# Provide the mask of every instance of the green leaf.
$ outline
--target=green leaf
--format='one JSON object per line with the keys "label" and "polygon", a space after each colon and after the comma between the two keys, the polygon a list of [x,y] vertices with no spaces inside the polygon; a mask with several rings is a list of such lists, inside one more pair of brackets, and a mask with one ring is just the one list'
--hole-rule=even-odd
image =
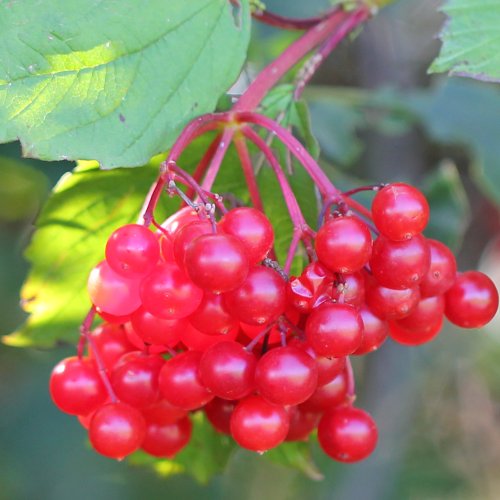
{"label": "green leaf", "polygon": [[34,0],[20,2],[0,2],[0,143],[20,139],[24,154],[46,160],[75,159],[98,160],[103,167],[136,166],[145,164],[153,155],[168,149],[184,124],[194,116],[214,110],[219,97],[235,80],[245,59],[249,36],[249,9],[247,0],[240,0],[241,7],[235,10],[228,0],[149,0],[145,2],[134,0],[92,0],[83,4],[75,0],[49,0],[42,3]]}
{"label": "green leaf", "polygon": [[431,217],[425,232],[426,236],[439,240],[455,250],[459,247],[470,220],[470,209],[465,191],[456,167],[451,161],[445,161],[426,179],[423,188],[431,209]]}
{"label": "green leaf", "polygon": [[320,480],[325,478],[314,462],[312,456],[310,442],[285,442],[276,448],[267,451],[264,455],[267,459],[275,463],[288,467],[294,468],[305,474],[308,478],[315,480]]}
{"label": "green leaf", "polygon": [[[21,346],[28,345],[49,346],[60,340],[75,342],[78,335],[78,327],[90,305],[86,289],[86,283],[89,271],[104,257],[105,241],[112,231],[122,225],[136,220],[146,195],[158,172],[157,164],[152,163],[140,169],[117,169],[108,171],[100,170],[95,163],[84,162],[71,173],[63,176],[44,208],[36,224],[36,231],[25,255],[32,265],[29,276],[21,292],[24,308],[30,315],[25,323],[18,331],[4,339],[7,344]],[[166,214],[164,206],[160,213]]]}
{"label": "green leaf", "polygon": [[469,0],[448,0],[444,5],[443,9],[448,18],[443,30],[440,36],[443,42],[441,52],[430,68],[429,72],[447,72],[451,75],[470,77],[484,81],[500,82],[500,1],[485,2]]}
{"label": "green leaf", "polygon": [[196,412],[190,416],[193,426],[193,432],[189,444],[172,459],[157,459],[142,452],[136,453],[129,458],[130,463],[137,465],[151,465],[161,476],[169,476],[182,473],[192,475],[199,483],[206,484],[215,475],[223,471],[236,445],[230,437],[215,431],[207,421],[203,412]]}

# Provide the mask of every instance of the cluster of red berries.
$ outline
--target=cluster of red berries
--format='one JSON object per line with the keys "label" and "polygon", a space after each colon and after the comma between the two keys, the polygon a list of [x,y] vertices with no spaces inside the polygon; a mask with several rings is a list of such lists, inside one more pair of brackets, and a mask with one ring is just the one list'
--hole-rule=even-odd
{"label": "cluster of red berries", "polygon": [[235,208],[224,214],[220,221],[188,207],[171,216],[155,234],[142,225],[129,224],[116,230],[106,244],[106,258],[91,271],[87,290],[98,314],[107,322],[87,335],[89,355],[64,359],[54,368],[49,385],[54,403],[63,411],[77,416],[88,431],[92,446],[107,457],[122,458],[140,448],[154,456],[172,457],[189,442],[191,430],[190,412],[201,411],[217,431],[231,435],[240,446],[263,453],[285,441],[304,440],[316,429],[322,449],[335,460],[350,462],[364,459],[376,448],[377,428],[370,414],[354,406],[354,390],[349,355],[363,355],[377,349],[389,337],[402,344],[419,345],[432,339],[440,332],[444,315],[456,325],[467,328],[481,327],[493,318],[498,306],[498,292],[489,278],[476,270],[457,274],[455,258],[445,245],[422,236],[430,211],[424,195],[407,184],[391,184],[377,191],[372,206],[373,227],[351,212],[335,212],[328,217],[315,236],[316,257],[298,277],[289,277],[268,257],[274,242],[273,228],[265,215],[254,208]]}

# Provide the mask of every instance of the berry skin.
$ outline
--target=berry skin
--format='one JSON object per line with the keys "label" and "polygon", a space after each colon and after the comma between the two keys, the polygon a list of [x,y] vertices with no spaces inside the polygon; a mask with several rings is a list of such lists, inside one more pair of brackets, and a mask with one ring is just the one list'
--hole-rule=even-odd
{"label": "berry skin", "polygon": [[232,235],[218,234],[207,234],[195,238],[186,248],[184,263],[185,268],[189,276],[195,284],[204,290],[216,293],[224,293],[236,289],[244,282],[249,270],[249,263],[245,247],[239,239]]}
{"label": "berry skin", "polygon": [[443,318],[442,317],[433,324],[430,324],[420,329],[407,329],[399,325],[399,322],[390,322],[390,335],[391,339],[401,344],[408,346],[416,346],[433,341],[441,331],[443,322]]}
{"label": "berry skin", "polygon": [[224,233],[230,234],[240,239],[247,249],[247,253],[250,265],[254,265],[262,261],[268,254],[274,242],[274,233],[273,228],[268,218],[260,211],[251,207],[241,207],[230,210],[226,213],[218,225]]}
{"label": "berry skin", "polygon": [[146,433],[142,445],[142,449],[146,452],[156,457],[163,457],[172,458],[188,444],[190,440],[192,432],[192,423],[187,416],[175,422],[163,422],[159,419],[151,420],[146,420]]}
{"label": "berry skin", "polygon": [[[135,350],[135,348],[129,341],[123,327],[109,324],[103,324],[95,329],[91,334],[92,339],[92,343],[98,351],[101,360],[108,371],[112,369],[116,363],[125,353]],[[92,349],[89,345],[89,358],[93,359],[94,357]]]}
{"label": "berry skin", "polygon": [[201,332],[189,323],[182,336],[182,342],[189,350],[204,351],[210,347],[218,343],[236,339],[239,331],[237,327],[224,334],[206,334]]}
{"label": "berry skin", "polygon": [[176,212],[166,219],[162,226],[172,237],[181,229],[192,222],[199,221],[200,219],[199,214],[190,207],[184,207]]}
{"label": "berry skin", "polygon": [[358,349],[362,341],[363,335],[363,324],[360,316],[355,307],[349,304],[332,303],[328,304],[324,304],[312,312],[307,320],[305,329],[308,342],[317,354],[321,356],[331,357],[343,357],[353,353]]}
{"label": "berry skin", "polygon": [[372,417],[366,412],[360,409],[347,406],[343,406],[326,412],[321,419],[318,426],[318,440],[323,451],[335,460],[342,462],[354,462],[362,460],[368,457],[374,450],[376,446],[378,438],[378,432],[376,424]]}
{"label": "berry skin", "polygon": [[244,323],[257,325],[261,325],[269,323],[276,319],[284,312],[286,303],[286,284],[282,277],[274,270],[266,267],[253,267],[250,270],[246,279],[240,287],[235,290],[224,295],[224,303],[227,311],[234,317]]}
{"label": "berry skin", "polygon": [[257,390],[267,401],[280,405],[296,405],[308,399],[316,389],[318,380],[318,370],[316,361],[303,350],[292,346],[285,346],[272,349],[265,353],[257,364],[255,375],[255,382]]}
{"label": "berry skin", "polygon": [[127,278],[131,279],[145,276],[151,272],[157,263],[160,257],[160,248],[157,236],[144,226],[136,224],[128,224],[114,231],[107,242],[105,251],[106,255],[106,259],[111,268],[117,273]]}
{"label": "berry skin", "polygon": [[178,266],[173,263],[165,263],[156,267],[154,271],[142,281],[140,292],[144,308],[153,315],[163,319],[180,319],[188,316],[194,312],[201,302],[203,295],[202,290],[195,285],[184,273]]}
{"label": "berry skin", "polygon": [[348,385],[346,373],[347,372],[343,371],[335,377],[329,382],[320,387],[318,387],[311,397],[300,406],[304,411],[319,412],[323,412],[334,407],[345,403],[347,398]]}
{"label": "berry skin", "polygon": [[138,410],[128,405],[119,402],[105,405],[99,408],[94,414],[90,423],[89,430],[89,438],[92,445],[96,451],[105,456],[120,460],[140,448],[144,439],[146,430],[146,424],[144,418]]}
{"label": "berry skin", "polygon": [[174,406],[163,398],[154,404],[142,410],[142,413],[147,422],[175,423],[187,415],[187,411],[186,411]]}
{"label": "berry skin", "polygon": [[290,417],[290,424],[289,431],[285,440],[288,441],[306,441],[313,430],[316,429],[318,423],[321,417],[320,413],[308,411],[300,407],[295,406],[288,409]]}
{"label": "berry skin", "polygon": [[394,320],[403,318],[409,315],[416,307],[420,298],[420,293],[418,288],[412,288],[401,290],[396,290],[384,287],[373,283],[366,295],[366,301],[368,306],[374,314],[383,319],[390,320]]}
{"label": "berry skin", "polygon": [[183,268],[185,258],[186,250],[190,243],[196,238],[205,234],[212,234],[212,224],[207,220],[204,221],[198,220],[188,224],[177,231],[173,240],[173,251],[175,260],[180,267]]}
{"label": "berry skin", "polygon": [[257,361],[254,355],[246,350],[241,344],[235,341],[225,341],[212,346],[207,349],[201,357],[198,374],[203,385],[211,392],[218,397],[224,399],[235,400],[243,398],[252,392],[254,388],[254,377]]}
{"label": "berry skin", "polygon": [[202,384],[199,378],[198,373],[199,366],[202,355],[201,351],[186,351],[166,361],[159,375],[159,384],[160,390],[163,396],[168,402],[177,407],[186,410],[193,410],[202,407],[214,397]]}
{"label": "berry skin", "polygon": [[158,355],[146,355],[139,351],[135,351],[124,355],[118,362],[113,371],[111,377],[111,382],[117,396],[121,401],[139,409],[145,408],[153,404],[159,399],[158,378],[159,373],[164,363],[164,359]]}
{"label": "berry skin", "polygon": [[425,297],[440,295],[449,290],[455,281],[457,269],[456,259],[450,249],[442,243],[436,240],[427,239],[430,251],[430,266],[428,271],[420,283],[420,291],[422,296]]}
{"label": "berry skin", "polygon": [[401,183],[395,183],[384,187],[375,195],[372,205],[372,212],[373,220],[377,228],[383,235],[392,240],[399,241],[409,239],[423,231],[428,223],[430,211],[427,201],[423,194],[417,189],[409,185]]}
{"label": "berry skin", "polygon": [[449,321],[463,328],[479,328],[487,324],[495,315],[498,309],[499,299],[498,291],[490,278],[483,273],[476,271],[468,271],[458,275],[454,284],[445,294],[445,314]]}
{"label": "berry skin", "polygon": [[354,217],[340,217],[331,219],[324,224],[317,233],[315,246],[319,261],[331,271],[341,273],[352,273],[358,271],[364,267],[370,259],[372,248],[372,242],[370,232],[366,224]]}
{"label": "berry skin", "polygon": [[142,307],[131,315],[131,322],[134,330],[141,339],[148,344],[163,345],[173,347],[179,342],[181,335],[186,328],[188,323],[186,319],[162,319],[150,313]]}
{"label": "berry skin", "polygon": [[288,433],[289,427],[289,416],[286,410],[282,407],[268,402],[260,396],[249,396],[239,402],[232,414],[230,422],[231,435],[240,446],[247,449],[258,452],[263,452],[275,447],[284,441]]}
{"label": "berry skin", "polygon": [[425,238],[417,234],[413,238],[402,241],[393,241],[381,236],[373,243],[373,253],[370,262],[371,271],[379,283],[383,286],[394,289],[401,289],[412,288],[418,285],[427,273],[430,265],[430,250]]}
{"label": "berry skin", "polygon": [[229,435],[231,434],[230,427],[230,422],[231,416],[238,402],[225,400],[216,397],[205,406],[204,410],[208,420],[214,428],[216,430],[221,433]]}
{"label": "berry skin", "polygon": [[135,311],[141,304],[141,299],[139,293],[139,287],[140,281],[136,279],[132,280],[124,277],[113,271],[106,261],[102,261],[94,267],[90,273],[87,284],[88,293],[93,304],[98,307],[104,312],[117,316],[121,316],[128,315]]}
{"label": "berry skin", "polygon": [[92,360],[84,358],[80,359],[77,357],[70,357],[62,360],[55,366],[50,377],[49,388],[51,396],[55,404],[62,411],[74,415],[87,415],[95,410],[106,401],[107,394],[98,372]]}
{"label": "berry skin", "polygon": [[203,333],[211,335],[221,334],[225,334],[238,327],[238,321],[229,314],[224,306],[223,297],[209,292],[205,292],[204,296],[198,308],[189,317],[189,321],[196,329]]}
{"label": "berry skin", "polygon": [[356,355],[363,355],[376,350],[385,342],[389,334],[389,325],[387,321],[381,319],[376,315],[364,304],[359,311],[364,326],[362,343],[353,354]]}
{"label": "berry skin", "polygon": [[423,330],[442,321],[444,311],[445,301],[443,295],[421,298],[416,307],[411,314],[402,319],[397,321],[398,326],[407,330]]}

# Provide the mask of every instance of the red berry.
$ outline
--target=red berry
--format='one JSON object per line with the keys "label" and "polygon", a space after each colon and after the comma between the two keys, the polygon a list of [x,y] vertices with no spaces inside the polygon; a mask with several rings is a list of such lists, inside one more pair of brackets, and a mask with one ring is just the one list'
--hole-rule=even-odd
{"label": "red berry", "polygon": [[128,405],[119,402],[117,403],[111,403],[101,407],[95,413],[90,423],[89,430],[89,438],[92,445],[96,451],[105,456],[119,460],[139,449],[145,436],[146,427],[144,418],[138,410]]}
{"label": "red berry", "polygon": [[137,408],[145,408],[153,404],[159,399],[158,378],[159,373],[164,363],[164,359],[158,355],[147,355],[141,352],[136,351],[125,354],[118,362],[113,370],[111,377],[111,382],[117,396],[121,401]]}
{"label": "red berry", "polygon": [[233,235],[242,241],[246,248],[250,265],[254,265],[261,261],[265,258],[272,247],[274,240],[274,232],[271,223],[264,213],[252,207],[239,207],[231,210],[225,214],[219,224],[223,232]]}
{"label": "red berry", "polygon": [[201,332],[189,323],[182,336],[182,342],[188,349],[193,350],[205,351],[209,347],[219,343],[231,340],[235,340],[239,331],[237,327],[224,334],[206,334]]}
{"label": "red berry", "polygon": [[214,397],[205,387],[201,382],[198,375],[199,366],[202,355],[200,351],[186,351],[166,361],[159,375],[159,386],[164,398],[173,405],[184,410],[193,410],[202,407]]}
{"label": "red berry", "polygon": [[321,412],[342,404],[346,402],[348,387],[346,372],[344,370],[329,382],[317,388],[310,398],[301,405],[301,408],[306,411],[317,412]]}
{"label": "red berry", "polygon": [[103,312],[118,316],[128,315],[136,310],[141,304],[141,299],[139,293],[139,287],[140,281],[136,279],[132,280],[124,277],[112,270],[106,261],[102,261],[94,267],[89,276],[87,284],[88,292],[91,300],[94,305],[100,308]]}
{"label": "red berry", "polygon": [[367,458],[374,450],[376,446],[378,438],[378,433],[376,424],[372,417],[366,412],[360,409],[347,406],[343,406],[329,411],[323,415],[318,426],[318,439],[323,451],[335,460],[343,462],[355,462]]}
{"label": "red berry", "polygon": [[199,236],[212,233],[212,224],[207,220],[204,221],[198,220],[188,224],[177,231],[173,240],[173,249],[175,260],[180,267],[184,270],[184,266],[186,250],[190,243]]}
{"label": "red berry", "polygon": [[108,240],[106,246],[106,259],[111,268],[117,273],[128,278],[132,278],[143,277],[153,270],[160,257],[160,249],[158,239],[156,235],[144,226],[136,224],[128,224],[114,231]]}
{"label": "red berry", "polygon": [[420,291],[422,296],[426,297],[438,295],[445,293],[454,283],[456,276],[457,267],[455,257],[449,248],[442,243],[436,240],[429,239],[427,240],[430,250],[430,266],[428,271],[420,283]]}
{"label": "red berry", "polygon": [[333,275],[322,265],[319,262],[315,261],[306,266],[299,277],[292,277],[287,284],[287,301],[296,309],[302,313],[309,313],[314,306],[317,298],[325,288],[325,283],[331,287],[333,282]]}
{"label": "red berry", "polygon": [[216,293],[224,293],[238,288],[244,281],[247,276],[249,268],[249,263],[245,247],[242,242],[232,235],[218,234],[206,234],[195,239],[187,246],[185,256],[185,269],[194,283],[204,290]]}
{"label": "red berry", "polygon": [[147,277],[143,281],[140,290],[143,305],[146,310],[155,316],[165,319],[180,319],[188,316],[194,312],[201,302],[203,295],[202,290],[195,285],[184,273],[178,266],[172,263],[165,263],[156,267],[154,271]]}
{"label": "red berry", "polygon": [[395,341],[401,344],[409,346],[417,346],[431,341],[440,333],[444,319],[442,317],[433,324],[430,324],[420,329],[407,329],[399,325],[399,322],[390,322],[390,337]]}
{"label": "red berry", "polygon": [[495,315],[498,309],[499,299],[498,291],[490,278],[484,274],[478,271],[468,271],[458,275],[454,284],[445,294],[445,314],[449,321],[463,328],[478,328],[487,324]]}
{"label": "red berry", "polygon": [[321,417],[320,413],[308,411],[300,407],[295,406],[288,409],[290,417],[290,424],[289,431],[285,440],[288,441],[306,441],[313,430],[316,428]]}
{"label": "red berry", "polygon": [[192,222],[199,221],[200,217],[197,212],[190,207],[184,207],[176,212],[166,219],[162,226],[170,235],[174,235],[182,228]]}
{"label": "red berry", "polygon": [[296,405],[303,402],[311,396],[317,387],[318,369],[314,359],[303,350],[292,346],[285,346],[272,349],[265,353],[259,361],[255,373],[255,384],[260,395],[270,402],[280,405]]}
{"label": "red berry", "polygon": [[160,246],[160,250],[161,258],[164,262],[173,262],[175,261],[173,241],[171,236],[160,231],[158,234]]}
{"label": "red berry", "polygon": [[55,404],[62,411],[74,415],[86,415],[92,412],[106,401],[107,397],[106,391],[93,361],[86,358],[70,357],[62,360],[54,367],[50,377],[49,388],[51,396]]}
{"label": "red berry", "polygon": [[376,350],[385,342],[389,334],[389,325],[387,321],[381,319],[376,315],[364,304],[359,311],[364,326],[362,343],[353,354],[356,355],[363,355]]}
{"label": "red berry", "polygon": [[371,285],[366,295],[366,301],[369,308],[378,316],[383,319],[390,320],[401,319],[410,314],[417,306],[420,297],[419,288],[414,288],[399,290],[390,289],[377,284]]}
{"label": "red berry", "polygon": [[401,183],[397,183],[386,186],[377,193],[373,199],[372,208],[373,221],[381,233],[389,239],[398,241],[408,239],[422,232],[428,223],[430,210],[426,199],[420,191],[409,185]]}
{"label": "red berry", "polygon": [[163,319],[152,314],[142,307],[131,315],[131,322],[135,332],[138,334],[145,343],[150,344],[165,345],[173,348],[179,341],[182,334],[185,330],[188,323],[186,319]]}
{"label": "red berry", "polygon": [[218,397],[224,399],[235,400],[243,398],[252,392],[254,388],[254,377],[257,361],[254,355],[246,350],[242,345],[235,341],[224,341],[209,347],[201,357],[198,374],[203,385],[211,392]]}
{"label": "red berry", "polygon": [[357,271],[364,267],[370,259],[372,246],[372,242],[370,232],[366,224],[354,217],[340,217],[331,219],[324,224],[317,233],[315,246],[318,258],[330,271],[341,273],[352,273]]}
{"label": "red berry", "polygon": [[444,298],[441,294],[440,296],[421,298],[416,307],[409,315],[404,318],[397,321],[398,326],[408,330],[422,330],[441,321],[443,317],[445,302]]}
{"label": "red berry", "polygon": [[373,249],[373,253],[370,263],[371,270],[374,276],[381,285],[388,288],[397,289],[413,288],[419,284],[427,273],[430,265],[430,250],[425,238],[420,235],[416,235],[410,239],[402,241],[393,241],[381,236],[374,242]]}
{"label": "red berry", "polygon": [[[134,346],[129,342],[123,326],[103,324],[91,332],[92,342],[99,354],[100,358],[107,370],[111,370],[121,356],[128,352],[135,350]],[[90,345],[88,349],[90,358],[93,359],[94,355]]]}
{"label": "red berry", "polygon": [[289,429],[289,416],[287,412],[283,407],[275,405],[258,396],[250,396],[240,401],[241,402],[235,408],[231,417],[230,424],[231,433],[236,442],[242,447],[253,451],[262,452],[277,446],[285,439]]}
{"label": "red berry", "polygon": [[188,319],[194,327],[201,332],[210,335],[221,334],[225,334],[238,327],[238,321],[229,314],[224,305],[222,296],[214,294],[209,292],[205,292],[204,296],[199,306]]}
{"label": "red berry", "polygon": [[243,323],[261,325],[270,323],[276,319],[284,312],[286,303],[286,297],[285,290],[286,284],[284,280],[275,270],[264,267],[253,267],[250,270],[246,279],[240,287],[235,290],[224,295],[224,303],[228,312],[234,317]]}
{"label": "red berry", "polygon": [[224,434],[230,435],[230,422],[231,416],[238,402],[225,400],[219,398],[215,398],[207,404],[204,409],[207,418],[215,430]]}
{"label": "red berry", "polygon": [[175,422],[163,422],[157,419],[153,421],[146,419],[146,433],[142,445],[142,449],[146,452],[156,457],[163,457],[172,458],[188,444],[190,440],[192,432],[192,423],[187,416]]}
{"label": "red berry", "polygon": [[162,399],[152,405],[142,410],[142,413],[147,422],[175,423],[187,415],[187,411],[174,406],[164,399]]}
{"label": "red berry", "polygon": [[107,323],[108,323],[116,325],[122,325],[126,323],[130,320],[130,315],[128,315],[118,316],[107,313],[103,311],[98,307],[96,307],[96,311],[99,316]]}
{"label": "red berry", "polygon": [[360,346],[363,335],[363,324],[359,314],[354,306],[347,304],[333,303],[327,304],[325,303],[313,311],[310,315],[307,320],[305,329],[308,342],[318,355],[330,357],[342,357],[351,354]]}

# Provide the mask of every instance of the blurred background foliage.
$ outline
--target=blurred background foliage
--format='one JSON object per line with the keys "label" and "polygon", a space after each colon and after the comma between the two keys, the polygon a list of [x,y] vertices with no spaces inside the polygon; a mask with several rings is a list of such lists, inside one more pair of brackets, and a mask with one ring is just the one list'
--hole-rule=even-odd
{"label": "blurred background foliage", "polygon": [[[388,341],[380,351],[354,363],[361,406],[373,413],[380,426],[380,442],[377,452],[364,463],[346,466],[329,461],[314,447],[314,459],[326,479],[318,481],[243,450],[232,455],[225,473],[202,485],[183,475],[164,478],[152,470],[114,462],[94,454],[85,443],[85,436],[77,421],[59,412],[51,403],[47,391],[48,376],[55,361],[74,352],[71,346],[55,350],[17,349],[0,345],[0,496],[1,500],[36,499],[58,500],[164,498],[317,499],[500,499],[500,336],[498,319],[482,332],[459,332],[449,325],[432,345],[409,349]],[[352,43],[344,43],[319,72],[305,96],[310,106],[314,132],[320,144],[325,168],[342,187],[404,179],[425,189],[433,208],[428,234],[452,244],[458,253],[460,269],[478,266],[500,281],[500,87],[468,80],[427,75],[426,70],[440,48],[436,36],[444,20],[436,0],[401,0],[381,12]],[[21,158],[18,143],[0,146],[0,335],[9,334],[25,319],[19,304],[19,290],[28,268],[21,254],[32,234],[33,222],[52,185],[74,165],[62,162],[49,164]],[[297,35],[255,25],[247,72],[250,76]],[[320,0],[306,2],[269,0],[268,8],[291,16],[312,15],[328,3]]]}

